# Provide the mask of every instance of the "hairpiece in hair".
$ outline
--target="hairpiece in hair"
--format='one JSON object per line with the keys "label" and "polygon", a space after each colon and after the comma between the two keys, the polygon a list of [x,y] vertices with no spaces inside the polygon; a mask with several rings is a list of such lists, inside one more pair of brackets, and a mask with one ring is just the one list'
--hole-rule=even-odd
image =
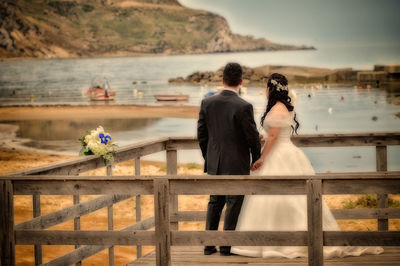
{"label": "hairpiece in hair", "polygon": [[275,85],[277,90],[280,91],[288,91],[288,87],[287,85],[283,86],[282,84],[277,81],[273,79],[272,78],[271,83]]}

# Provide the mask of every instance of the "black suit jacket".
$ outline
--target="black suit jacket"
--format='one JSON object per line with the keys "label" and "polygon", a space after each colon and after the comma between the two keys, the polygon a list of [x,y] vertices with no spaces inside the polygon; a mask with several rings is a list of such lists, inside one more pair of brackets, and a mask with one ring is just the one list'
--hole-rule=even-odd
{"label": "black suit jacket", "polygon": [[197,132],[198,141],[205,161],[204,172],[213,175],[238,175],[242,174],[247,175],[250,171],[250,154],[254,163],[260,156],[261,146],[258,133],[254,119],[253,109],[252,105],[238,96],[235,92],[224,90],[220,94],[206,98],[202,101],[199,116]]}

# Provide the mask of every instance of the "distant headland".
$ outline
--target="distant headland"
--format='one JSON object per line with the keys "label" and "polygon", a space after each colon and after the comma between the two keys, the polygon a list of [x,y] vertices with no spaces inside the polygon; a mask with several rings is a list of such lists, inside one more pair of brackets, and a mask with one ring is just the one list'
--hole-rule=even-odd
{"label": "distant headland", "polygon": [[221,16],[205,11],[187,8],[183,6],[176,0],[94,0],[84,1],[78,0],[60,1],[56,0],[48,1],[33,1],[27,0],[11,1],[0,1],[0,58],[65,58],[118,56],[186,54],[217,53],[230,52],[316,49],[311,46],[297,46],[274,43],[265,39],[239,35],[232,32],[225,18]]}

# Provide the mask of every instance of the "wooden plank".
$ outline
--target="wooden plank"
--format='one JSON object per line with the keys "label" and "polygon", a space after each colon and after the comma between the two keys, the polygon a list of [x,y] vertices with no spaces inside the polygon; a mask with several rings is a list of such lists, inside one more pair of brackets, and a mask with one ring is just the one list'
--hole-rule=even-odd
{"label": "wooden plank", "polygon": [[[40,196],[40,195],[34,195],[32,196],[33,210],[33,217],[35,218],[41,216]],[[35,245],[34,248],[34,255],[35,265],[39,265],[42,264],[42,247],[39,245]],[[16,225],[15,228],[16,230]]]}
{"label": "wooden plank", "polygon": [[[376,169],[378,172],[382,172],[387,171],[387,146],[376,146]],[[380,192],[377,196],[378,206],[380,208],[387,208],[388,206],[388,194],[380,194]],[[388,231],[389,227],[389,222],[387,218],[383,217],[378,217],[378,230],[381,231]]]}
{"label": "wooden plank", "polygon": [[[167,169],[167,175],[177,175],[177,152],[178,151],[174,150],[167,149],[166,153]],[[170,200],[170,209],[169,207],[170,214],[178,211],[178,195],[172,195],[174,194],[170,195],[169,194]],[[170,224],[170,230],[179,230],[179,223],[177,222],[171,221]]]}
{"label": "wooden plank", "polygon": [[[107,245],[97,246],[92,245],[88,246],[81,246],[80,248],[66,254],[44,264],[50,266],[65,265],[69,265],[75,263],[91,256],[107,248],[111,247],[111,245]],[[142,230],[146,230],[154,227],[154,216],[144,220],[138,223],[128,226],[121,230],[122,232],[129,231]]]}
{"label": "wooden plank", "polygon": [[154,179],[154,199],[155,221],[156,248],[156,266],[164,266],[171,265],[170,248],[171,238],[170,234],[169,207],[169,183],[168,179]]}
{"label": "wooden plank", "polygon": [[166,144],[166,149],[169,150],[190,150],[199,149],[199,145],[196,137],[172,137],[174,138],[169,138],[169,139]]}
{"label": "wooden plank", "polygon": [[321,180],[307,180],[307,204],[308,238],[308,262],[310,266],[323,266],[323,249],[322,208],[322,184]]}
{"label": "wooden plank", "polygon": [[23,222],[15,226],[15,230],[32,229],[44,229],[58,224],[84,215],[93,212],[109,205],[115,203],[125,200],[133,196],[130,195],[104,195],[91,200],[86,201],[70,207],[41,216],[35,218],[31,220]]}
{"label": "wooden plank", "polygon": [[307,246],[307,232],[287,231],[288,232],[280,231],[282,232],[272,231],[171,231],[171,239],[172,245],[185,246],[201,246],[208,245],[212,246],[225,245],[248,246]]}
{"label": "wooden plank", "polygon": [[[50,175],[54,174],[59,175],[78,175],[83,172],[99,168],[104,166],[104,161],[102,157],[91,155],[92,156],[87,156],[69,160],[45,166],[38,167],[12,173],[8,176],[21,175]],[[119,148],[116,148],[115,163],[133,159],[142,156],[165,150],[165,143],[169,138],[157,138],[159,139],[150,140],[137,143]]]}
{"label": "wooden plank", "polygon": [[400,179],[379,179],[359,180],[351,179],[347,180],[341,179],[343,180],[323,180],[323,194],[376,194],[400,194]]}
{"label": "wooden plank", "polygon": [[[391,133],[368,133],[362,134],[358,133],[352,134],[317,134],[309,135],[305,134],[293,136],[292,140],[296,146],[305,147],[315,147],[348,146],[366,146],[389,145],[400,145],[400,132],[395,132]],[[167,143],[167,148],[182,150],[183,149],[199,149],[198,142],[195,137],[170,137]]]}
{"label": "wooden plank", "polygon": [[15,230],[16,244],[27,245],[37,244],[46,245],[134,245],[138,244],[145,245],[155,245],[155,232],[149,231],[83,231],[39,230]]}
{"label": "wooden plank", "polygon": [[397,131],[396,133],[378,133],[356,134],[335,134],[307,135],[293,136],[292,140],[295,145],[301,147],[328,147],[351,146],[366,146],[389,145],[400,145],[400,135]]}
{"label": "wooden plank", "polygon": [[[136,202],[136,211],[135,209],[136,217],[136,222],[140,222],[141,220],[141,195],[138,195],[137,194],[135,204]],[[136,158],[135,159],[135,176],[140,176],[140,157]],[[139,258],[142,256],[142,246],[138,245],[136,248],[136,257]]]}
{"label": "wooden plank", "polygon": [[349,245],[354,246],[400,246],[400,231],[370,231],[366,232],[358,231],[326,231],[323,233],[324,237],[324,246],[345,246]]}
{"label": "wooden plank", "polygon": [[101,180],[97,181],[71,181],[38,180],[34,181],[14,181],[15,185],[14,189],[15,195],[30,195],[34,194],[47,195],[72,195],[76,194],[85,195],[114,194],[134,195],[135,194],[147,194],[145,195],[153,194],[153,184],[151,180],[146,181],[140,180],[128,180],[124,181],[116,180],[105,181]]}
{"label": "wooden plank", "polygon": [[1,245],[1,265],[15,265],[15,247],[14,224],[14,215],[13,192],[13,185],[11,181],[0,181],[0,213]]}
{"label": "wooden plank", "polygon": [[[288,180],[306,180],[310,179],[331,180],[371,180],[375,179],[396,180],[400,180],[400,171],[392,171],[388,172],[366,172],[344,173],[318,173],[312,176],[306,176],[302,175],[298,176],[260,176],[238,175],[167,175],[168,179],[173,180],[189,180],[193,181],[204,180],[223,180],[227,181],[238,180],[261,180],[268,181],[281,180],[279,181]],[[6,176],[0,176],[0,180],[25,181],[36,181],[40,180],[53,181],[128,181],[148,181],[157,178],[165,178],[165,175],[159,176],[150,175],[148,176],[85,176],[51,175],[27,176],[22,175],[14,176]]]}
{"label": "wooden plank", "polygon": [[280,194],[284,195],[305,194],[305,180],[236,180],[232,179],[231,181],[221,180],[170,180],[171,194],[184,195],[205,195],[209,194],[218,195],[260,195],[269,194],[273,195]]}
{"label": "wooden plank", "polygon": [[[79,231],[80,229],[80,217],[75,217],[74,220],[74,229],[75,231]],[[75,206],[79,204],[80,202],[80,200],[79,195],[73,195],[73,203]],[[77,266],[81,266],[83,262],[79,261],[74,265]],[[75,245],[75,249],[77,249],[81,246],[79,245]]]}
{"label": "wooden plank", "polygon": [[377,219],[378,217],[394,219],[399,219],[400,217],[400,208],[375,208],[371,209],[331,209],[332,214],[334,215],[335,219],[345,219],[343,220],[350,219]]}
{"label": "wooden plank", "polygon": [[[109,231],[113,231],[114,226],[113,219],[113,205],[109,206],[108,206],[107,210],[108,222],[108,229]],[[112,266],[114,265],[114,246],[110,246],[112,247],[109,247],[108,252],[109,261],[109,265]]]}

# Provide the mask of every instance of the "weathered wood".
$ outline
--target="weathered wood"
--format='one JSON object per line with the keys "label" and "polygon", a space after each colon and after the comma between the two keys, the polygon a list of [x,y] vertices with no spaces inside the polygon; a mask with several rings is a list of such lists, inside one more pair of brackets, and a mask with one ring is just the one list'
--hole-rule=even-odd
{"label": "weathered wood", "polygon": [[400,246],[400,231],[387,231],[389,232],[371,231],[366,232],[358,231],[324,231],[324,246],[345,246],[349,245],[354,246]]}
{"label": "weathered wood", "polygon": [[169,183],[168,179],[154,179],[154,201],[155,219],[156,251],[156,266],[164,266],[171,265],[170,249],[170,245],[171,241],[170,237],[169,204]]}
{"label": "weathered wood", "polygon": [[[109,231],[113,231],[114,226],[113,219],[113,205],[111,205],[107,207],[108,225],[108,229]],[[114,246],[110,246],[108,250],[109,260],[109,265],[112,266],[114,265]]]}
{"label": "weathered wood", "polygon": [[146,141],[141,142],[119,148],[116,152],[115,162],[117,163],[120,162],[133,159],[165,150],[165,144],[168,139],[168,138],[163,137],[157,139]]}
{"label": "weathered wood", "polygon": [[[138,195],[137,194],[135,204],[136,202],[136,222],[140,222],[141,220],[141,195]],[[135,176],[140,176],[140,157],[136,158],[135,159]],[[136,257],[139,258],[142,256],[142,246],[138,245],[136,248]]]}
{"label": "weathered wood", "polygon": [[23,222],[15,226],[15,230],[32,229],[44,229],[61,223],[84,215],[95,211],[114,203],[117,203],[133,196],[129,195],[104,195],[91,200],[86,201],[73,206],[38,217],[28,221]]}
{"label": "weathered wood", "polygon": [[323,194],[376,194],[400,194],[400,179],[377,179],[361,180],[351,179],[347,180],[341,179],[343,180],[323,180]]}
{"label": "weathered wood", "polygon": [[15,195],[29,195],[33,194],[50,195],[72,195],[76,194],[85,195],[114,194],[122,194],[126,195],[143,194],[148,195],[153,193],[153,184],[151,180],[146,181],[140,180],[132,180],[120,181],[116,180],[110,181],[102,181],[100,180],[95,182],[91,181],[57,181],[51,180],[47,181],[43,180],[37,180],[35,181],[14,181],[15,185],[14,189]]}
{"label": "weathered wood", "polygon": [[[102,157],[91,155],[53,164],[29,169],[12,173],[7,175],[50,175],[54,174],[61,175],[77,175],[83,172],[99,168],[104,166],[104,161]],[[116,149],[115,162],[116,163],[132,159],[161,151],[165,150],[165,143],[169,138],[158,138],[158,139],[141,142],[119,148]]]}
{"label": "weathered wood", "polygon": [[213,245],[211,246],[225,245],[248,246],[307,246],[307,232],[291,231],[282,232],[272,231],[171,231],[171,239],[172,245],[186,246],[187,245],[196,246]]}
{"label": "weathered wood", "polygon": [[[382,172],[387,171],[387,146],[376,146],[376,169],[378,172]],[[388,194],[378,194],[377,197],[378,208],[387,208],[388,206]],[[378,230],[381,231],[388,231],[389,227],[389,222],[387,218],[383,217],[378,217]]]}
{"label": "weathered wood", "polygon": [[[178,151],[174,150],[167,149],[166,153],[167,169],[167,175],[177,175],[177,152]],[[170,209],[169,207],[170,214],[178,211],[178,195],[170,195]],[[180,223],[171,221],[170,226],[170,230],[178,230],[179,226],[179,224]]]}
{"label": "weathered wood", "polygon": [[379,217],[383,218],[398,219],[400,218],[400,208],[375,208],[371,209],[331,209],[332,214],[334,215],[335,219],[345,219],[343,220],[350,219],[376,219]]}
{"label": "weathered wood", "polygon": [[209,194],[220,195],[247,195],[280,194],[284,195],[305,194],[305,180],[234,180],[234,179],[228,182],[224,180],[171,180],[170,183],[171,194],[184,195],[205,195]]}
{"label": "weathered wood", "polygon": [[292,140],[296,146],[303,147],[327,147],[350,146],[365,146],[390,145],[400,145],[400,133],[368,133],[366,134],[334,134],[312,135],[307,135],[293,136]]}
{"label": "weathered wood", "polygon": [[[205,248],[201,246],[173,246],[171,250],[172,265],[177,266],[230,266],[235,265],[258,266],[307,266],[307,258],[295,258],[291,259],[283,258],[269,258],[238,256],[221,256],[217,253],[210,256],[204,256],[203,249]],[[324,262],[326,266],[392,266],[397,265],[400,260],[400,247],[385,247],[384,253],[377,255],[364,255],[356,257],[350,256],[350,257],[326,259]],[[139,260],[131,261],[133,262],[127,264],[127,266],[155,266],[155,254],[154,250]]]}
{"label": "weathered wood", "polygon": [[392,171],[388,172],[364,172],[342,173],[318,173],[312,176],[306,176],[302,175],[298,176],[266,176],[232,175],[175,175],[166,175],[156,176],[152,175],[146,176],[111,176],[113,177],[105,176],[75,176],[61,175],[25,176],[21,175],[15,176],[0,176],[0,180],[25,181],[61,181],[65,182],[70,181],[94,181],[98,182],[111,181],[151,181],[156,178],[164,178],[166,177],[171,180],[189,180],[193,181],[204,180],[213,180],[211,181],[220,180],[228,181],[245,180],[256,180],[269,181],[302,180],[315,179],[326,180],[350,180],[354,179],[361,180],[369,180],[380,179],[391,180],[389,179],[398,180],[400,177],[400,171]]}
{"label": "weathered wood", "polygon": [[155,232],[149,231],[77,231],[45,230],[15,230],[16,244],[27,245],[37,244],[44,245],[134,245],[138,244],[145,245],[155,245]]}
{"label": "weathered wood", "polygon": [[[32,196],[33,210],[33,217],[35,218],[41,216],[40,196],[40,195],[34,195]],[[42,264],[42,247],[39,245],[35,245],[34,248],[34,255],[35,265],[39,265]],[[16,226],[15,227],[16,229]]]}
{"label": "weathered wood", "polygon": [[169,139],[166,143],[166,149],[169,150],[188,150],[199,149],[199,145],[196,137],[172,137],[174,138],[169,138]]}
{"label": "weathered wood", "polygon": [[14,215],[13,192],[13,185],[11,181],[0,181],[0,213],[1,245],[1,265],[15,265],[15,248],[14,225]]}
{"label": "weathered wood", "polygon": [[323,246],[322,211],[322,184],[321,180],[307,180],[307,210],[308,232],[308,260],[309,266],[323,266]]}
{"label": "weathered wood", "polygon": [[[366,146],[389,145],[400,145],[400,132],[395,132],[393,133],[374,133],[358,134],[360,133],[352,134],[331,134],[307,135],[305,134],[293,136],[292,140],[296,146],[303,147],[310,147],[355,146]],[[197,138],[191,137],[170,137],[166,145],[167,148],[180,150],[185,149],[199,149]]]}
{"label": "weathered wood", "polygon": [[[75,263],[91,256],[107,248],[111,247],[111,245],[97,246],[91,245],[89,246],[83,246],[75,250],[57,258],[45,264],[46,266],[69,265]],[[154,227],[154,217],[150,217],[138,223],[128,226],[121,230],[122,231],[146,230]]]}
{"label": "weathered wood", "polygon": [[[75,217],[74,220],[74,229],[75,231],[79,231],[80,229],[80,217]],[[79,195],[73,195],[73,203],[75,206],[79,204],[80,203],[80,199]],[[75,264],[77,266],[81,266],[83,262],[79,261]],[[75,249],[78,249],[80,247],[79,245],[75,245]]]}

